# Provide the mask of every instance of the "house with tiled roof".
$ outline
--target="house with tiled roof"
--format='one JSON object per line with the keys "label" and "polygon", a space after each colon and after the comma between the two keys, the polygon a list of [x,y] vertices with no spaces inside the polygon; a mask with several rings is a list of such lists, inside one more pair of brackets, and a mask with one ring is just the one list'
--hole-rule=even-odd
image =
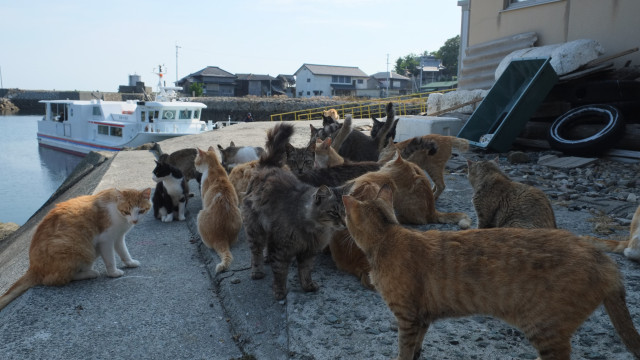
{"label": "house with tiled roof", "polygon": [[189,94],[189,87],[194,83],[200,83],[203,87],[203,96],[227,96],[231,97],[235,96],[235,84],[237,77],[235,75],[215,66],[207,66],[207,67],[186,76],[179,80],[175,85],[183,87],[183,92]]}
{"label": "house with tiled roof", "polygon": [[[378,85],[379,89],[383,90],[384,94],[381,96],[392,96],[405,95],[411,93],[412,87],[411,78],[404,76],[392,71],[384,72],[379,72],[372,75],[371,74],[371,78],[375,79]],[[388,94],[385,93],[388,91]]]}
{"label": "house with tiled roof", "polygon": [[357,90],[362,89],[366,89],[369,76],[357,67],[325,65],[309,64],[304,63],[294,74],[296,78],[296,97],[302,97],[325,96],[329,97],[338,96],[357,96]]}
{"label": "house with tiled roof", "polygon": [[244,96],[248,95],[261,96],[270,96],[274,95],[274,91],[273,91],[276,78],[269,75],[251,74],[240,74],[239,72],[236,76],[235,96]]}

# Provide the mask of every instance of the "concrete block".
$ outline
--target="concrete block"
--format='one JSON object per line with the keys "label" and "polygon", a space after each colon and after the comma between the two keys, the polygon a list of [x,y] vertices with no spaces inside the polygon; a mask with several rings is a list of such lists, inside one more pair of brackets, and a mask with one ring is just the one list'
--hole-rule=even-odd
{"label": "concrete block", "polygon": [[[484,98],[488,92],[488,90],[483,90],[478,89],[474,90],[461,90],[442,93],[438,93],[430,94],[427,100],[427,115],[433,114],[448,109],[454,108],[458,105],[478,99]],[[467,114],[472,114],[480,103],[480,102],[471,105],[467,105],[461,108],[456,108],[454,111]]]}
{"label": "concrete block", "polygon": [[604,49],[597,41],[589,39],[579,39],[570,42],[517,50],[504,57],[496,69],[495,76],[496,81],[500,77],[512,59],[521,58],[542,58],[551,57],[550,64],[559,76],[572,72],[591,61],[596,59],[604,53]]}
{"label": "concrete block", "polygon": [[429,134],[437,134],[451,136],[456,136],[463,126],[463,121],[457,118],[449,117],[417,116],[408,116],[399,117],[396,129],[396,136],[394,140],[397,142],[403,141],[417,136],[421,136]]}

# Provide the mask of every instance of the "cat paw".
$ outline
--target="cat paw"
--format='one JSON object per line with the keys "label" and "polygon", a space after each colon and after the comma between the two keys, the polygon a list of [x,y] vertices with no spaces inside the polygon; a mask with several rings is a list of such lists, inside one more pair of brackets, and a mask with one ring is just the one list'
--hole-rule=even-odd
{"label": "cat paw", "polygon": [[278,291],[274,291],[274,296],[276,300],[282,300],[286,299],[287,291],[285,290],[276,290]]}
{"label": "cat paw", "polygon": [[163,222],[172,222],[173,220],[173,214],[169,214],[169,215],[164,216],[162,219]]}
{"label": "cat paw", "polygon": [[[217,274],[218,273],[223,272],[227,270],[227,266],[223,263],[220,263],[216,265],[215,273]],[[264,273],[263,276],[264,278]],[[253,276],[252,277],[253,279]]]}
{"label": "cat paw", "polygon": [[107,270],[107,275],[110,277],[115,278],[120,277],[124,275],[124,271],[123,271],[119,269],[116,269],[112,270]]}
{"label": "cat paw", "polygon": [[178,217],[179,221],[185,221],[186,219],[187,218],[183,215],[182,215]]}
{"label": "cat paw", "polygon": [[265,273],[262,271],[254,271],[251,273],[251,277],[254,281],[255,280],[261,279],[265,277]]}
{"label": "cat paw", "polygon": [[125,262],[126,267],[131,268],[136,268],[140,266],[140,262],[136,260],[132,259],[130,260]]}
{"label": "cat paw", "polygon": [[319,289],[319,285],[314,281],[312,281],[304,286],[303,285],[303,290],[306,292],[314,292],[318,290]]}
{"label": "cat paw", "polygon": [[631,260],[636,261],[640,261],[640,250],[631,248],[625,248],[624,251],[624,255]]}

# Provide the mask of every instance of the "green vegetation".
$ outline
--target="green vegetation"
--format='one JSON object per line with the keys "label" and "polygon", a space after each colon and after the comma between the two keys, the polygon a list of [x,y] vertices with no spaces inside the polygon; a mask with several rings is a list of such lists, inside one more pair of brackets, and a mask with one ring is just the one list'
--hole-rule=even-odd
{"label": "green vegetation", "polygon": [[426,51],[419,55],[411,54],[398,58],[395,66],[394,71],[399,74],[410,77],[420,77],[420,61],[421,57],[432,56],[442,61],[442,65],[447,69],[442,70],[442,74],[438,80],[440,81],[451,80],[457,76],[458,66],[458,59],[460,44],[460,36],[458,35],[445,41],[445,43],[439,50],[430,52]]}
{"label": "green vegetation", "polygon": [[203,85],[200,83],[192,83],[189,87],[189,92],[190,94],[194,94],[195,97],[201,97],[203,94]]}

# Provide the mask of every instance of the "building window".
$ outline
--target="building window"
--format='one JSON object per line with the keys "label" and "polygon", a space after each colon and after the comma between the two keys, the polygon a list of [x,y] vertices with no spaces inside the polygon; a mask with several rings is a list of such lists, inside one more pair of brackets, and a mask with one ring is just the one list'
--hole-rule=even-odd
{"label": "building window", "polygon": [[98,134],[103,135],[108,135],[109,133],[109,127],[104,125],[98,125]]}
{"label": "building window", "polygon": [[99,106],[93,106],[93,115],[96,116],[102,116],[102,114],[101,110]]}
{"label": "building window", "polygon": [[364,80],[363,82],[363,79],[358,79],[357,82],[359,84],[363,84]]}
{"label": "building window", "polygon": [[310,96],[310,91],[307,91],[307,96]]}
{"label": "building window", "polygon": [[299,96],[303,96],[303,92],[301,91],[299,91],[298,94]]}
{"label": "building window", "polygon": [[504,0],[504,9],[509,10],[518,9],[526,7],[540,5],[554,2],[565,1],[563,0]]}
{"label": "building window", "polygon": [[351,84],[351,77],[349,76],[334,76],[336,75],[332,76],[332,83],[345,84]]}

